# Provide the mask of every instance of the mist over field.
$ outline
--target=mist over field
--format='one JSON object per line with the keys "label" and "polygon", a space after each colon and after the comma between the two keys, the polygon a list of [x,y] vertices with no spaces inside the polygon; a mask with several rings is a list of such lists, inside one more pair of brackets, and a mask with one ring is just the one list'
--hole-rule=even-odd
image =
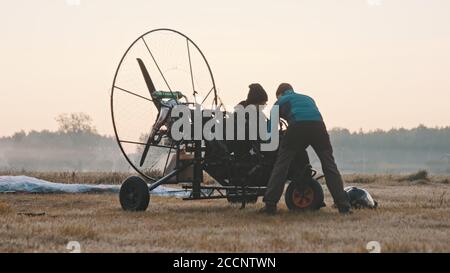
{"label": "mist over field", "polygon": [[0,169],[5,170],[55,171],[88,171],[92,170],[117,171],[126,171],[128,167],[120,152],[119,148],[112,137],[103,136],[95,134],[84,133],[76,134],[67,134],[47,131],[41,132],[33,131],[27,134],[23,133],[18,133],[10,137],[0,138]]}
{"label": "mist over field", "polygon": [[[429,128],[421,126],[413,129],[393,129],[389,131],[359,132],[351,132],[345,129],[335,128],[329,131],[338,165],[343,173],[385,173],[400,174],[413,172],[423,168],[434,174],[450,174],[450,127],[438,128]],[[114,137],[101,135],[95,132],[66,132],[62,130],[54,132],[45,130],[40,132],[34,131],[28,133],[22,132],[16,133],[12,136],[0,138],[0,171],[10,170],[45,171],[132,171],[120,151]],[[320,163],[314,153],[309,147],[309,153],[312,164],[315,168],[320,169]]]}

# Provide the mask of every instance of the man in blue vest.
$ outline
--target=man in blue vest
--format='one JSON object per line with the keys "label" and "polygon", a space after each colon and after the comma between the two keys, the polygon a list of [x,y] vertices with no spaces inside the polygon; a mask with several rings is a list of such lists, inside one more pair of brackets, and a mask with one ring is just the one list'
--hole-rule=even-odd
{"label": "man in blue vest", "polygon": [[[261,212],[275,215],[277,204],[282,195],[290,166],[295,157],[309,146],[311,146],[319,157],[328,188],[340,213],[346,214],[350,212],[350,205],[347,194],[344,192],[343,181],[339,172],[333,156],[333,151],[328,133],[321,114],[312,98],[295,92],[290,84],[282,83],[278,88],[276,92],[277,100],[275,104],[279,106],[279,113],[281,118],[287,120],[289,126],[286,135],[281,141],[274,167],[272,171],[267,190],[264,197],[265,206]],[[299,166],[300,169],[305,166]]]}

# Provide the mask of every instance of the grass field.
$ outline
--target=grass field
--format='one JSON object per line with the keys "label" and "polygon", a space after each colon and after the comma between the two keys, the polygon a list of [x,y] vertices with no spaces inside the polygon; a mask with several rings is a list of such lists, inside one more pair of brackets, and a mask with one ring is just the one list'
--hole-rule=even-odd
{"label": "grass field", "polygon": [[[0,252],[68,252],[66,246],[69,241],[79,241],[82,252],[367,252],[366,246],[369,241],[379,241],[382,252],[450,252],[450,177],[404,177],[384,175],[372,176],[351,175],[344,177],[347,184],[367,188],[380,203],[380,208],[376,210],[359,210],[349,216],[340,216],[332,206],[329,194],[325,189],[327,207],[318,212],[301,214],[289,212],[281,201],[279,215],[273,216],[258,215],[257,211],[262,205],[261,201],[242,210],[236,205],[230,205],[224,200],[200,201],[184,201],[171,197],[152,197],[150,207],[146,212],[132,213],[122,211],[116,194],[50,194],[46,195],[26,194],[0,194]],[[103,183],[111,182],[118,183],[125,174],[76,174],[78,182]],[[24,174],[70,184],[73,174],[39,173]],[[117,181],[112,181],[112,177],[117,177]]]}

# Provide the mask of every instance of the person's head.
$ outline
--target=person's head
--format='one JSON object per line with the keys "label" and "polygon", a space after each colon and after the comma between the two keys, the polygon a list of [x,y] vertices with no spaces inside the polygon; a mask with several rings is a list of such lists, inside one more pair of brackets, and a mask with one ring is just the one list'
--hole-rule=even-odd
{"label": "person's head", "polygon": [[246,103],[248,105],[252,104],[255,105],[264,105],[266,104],[268,100],[268,96],[266,92],[263,87],[259,84],[258,83],[254,83],[249,86],[249,91],[247,96]]}
{"label": "person's head", "polygon": [[288,91],[289,90],[293,90],[293,87],[288,83],[281,83],[277,89],[276,94],[277,99],[284,94],[284,92]]}

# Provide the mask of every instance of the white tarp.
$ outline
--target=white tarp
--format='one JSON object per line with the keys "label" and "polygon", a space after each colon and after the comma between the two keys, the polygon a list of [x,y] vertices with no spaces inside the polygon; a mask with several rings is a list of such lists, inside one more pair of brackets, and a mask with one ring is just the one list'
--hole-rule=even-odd
{"label": "white tarp", "polygon": [[[114,193],[118,193],[120,189],[120,185],[104,185],[82,184],[72,184],[56,183],[25,176],[0,176],[0,193],[15,193],[13,192],[22,193],[104,193],[109,192]],[[184,190],[176,189],[160,186],[151,192],[151,195],[170,196],[175,196],[184,197],[190,193]]]}

